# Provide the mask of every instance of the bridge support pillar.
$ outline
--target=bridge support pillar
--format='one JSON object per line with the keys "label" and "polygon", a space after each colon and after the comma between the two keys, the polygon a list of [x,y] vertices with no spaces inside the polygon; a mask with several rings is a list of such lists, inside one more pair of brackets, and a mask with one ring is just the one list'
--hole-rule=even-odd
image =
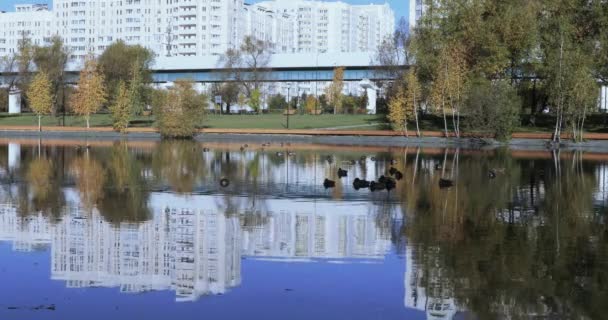
{"label": "bridge support pillar", "polygon": [[366,108],[368,114],[376,114],[376,109],[377,95],[378,87],[373,84],[369,79],[364,79],[358,84],[366,91],[367,97],[367,104]]}
{"label": "bridge support pillar", "polygon": [[11,89],[9,92],[9,101],[8,110],[9,114],[17,114],[21,113],[21,101],[22,97],[21,95],[21,91],[17,89]]}

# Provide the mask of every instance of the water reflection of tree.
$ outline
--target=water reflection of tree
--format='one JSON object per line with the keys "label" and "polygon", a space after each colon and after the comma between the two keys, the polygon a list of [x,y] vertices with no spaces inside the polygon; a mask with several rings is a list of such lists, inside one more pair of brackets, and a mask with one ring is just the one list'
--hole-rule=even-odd
{"label": "water reflection of tree", "polygon": [[152,169],[155,177],[160,183],[169,185],[174,192],[185,194],[193,192],[203,179],[206,166],[202,157],[202,149],[200,144],[190,141],[166,141],[160,143],[154,152],[152,163]]}
{"label": "water reflection of tree", "polygon": [[100,163],[90,153],[88,149],[83,154],[79,155],[73,159],[70,165],[70,171],[76,182],[76,186],[79,192],[82,207],[90,213],[99,203],[104,197],[104,185],[106,178],[106,172]]}
{"label": "water reflection of tree", "polygon": [[[482,319],[508,318],[525,319],[535,315],[573,319],[584,318],[603,318],[607,312],[608,286],[606,270],[608,255],[608,233],[605,225],[593,211],[593,197],[595,178],[584,166],[578,154],[569,160],[559,162],[559,166],[539,161],[517,164],[506,154],[501,152],[489,159],[473,156],[459,163],[459,177],[454,188],[440,191],[433,175],[420,175],[415,187],[419,189],[416,197],[407,199],[406,214],[411,217],[406,233],[414,252],[414,260],[425,275],[422,285],[430,292],[439,285],[447,289],[458,304],[474,312]],[[541,189],[538,184],[544,185],[544,196],[536,200],[538,210],[523,200],[526,193]],[[500,174],[493,180],[487,177],[487,168],[504,168],[504,174]],[[405,195],[415,192],[405,190]],[[527,171],[523,175],[519,167]]]}
{"label": "water reflection of tree", "polygon": [[21,216],[25,216],[38,213],[55,217],[61,216],[65,203],[65,197],[61,185],[64,179],[64,174],[56,165],[52,158],[58,158],[58,163],[62,163],[62,158],[57,155],[56,149],[43,148],[39,147],[35,153],[27,153],[23,160],[22,172],[18,173],[25,175],[25,181],[19,184],[17,194],[17,209]]}
{"label": "water reflection of tree", "polygon": [[108,221],[117,222],[138,222],[148,220],[151,215],[150,209],[148,205],[149,195],[148,187],[143,175],[141,162],[137,160],[129,150],[125,142],[116,142],[111,149],[108,167],[108,177],[105,190],[106,195],[101,201],[99,207],[100,212]]}

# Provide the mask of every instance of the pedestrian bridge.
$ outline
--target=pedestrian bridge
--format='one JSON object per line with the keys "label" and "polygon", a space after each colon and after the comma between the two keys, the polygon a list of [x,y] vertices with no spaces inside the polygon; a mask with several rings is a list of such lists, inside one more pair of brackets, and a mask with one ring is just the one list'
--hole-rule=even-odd
{"label": "pedestrian bridge", "polygon": [[[360,81],[364,79],[377,80],[391,80],[391,75],[383,70],[381,66],[373,65],[374,52],[362,52],[361,53],[277,54],[271,56],[269,64],[264,68],[263,81],[270,82],[317,82],[332,81],[335,67],[344,67],[344,81]],[[234,74],[238,73],[242,79],[253,78],[251,69],[244,68],[233,72],[222,67],[220,56],[209,56],[207,57],[158,57],[152,66],[152,78],[154,83],[162,83],[173,82],[179,79],[190,79],[196,82],[203,83],[228,82],[236,80]],[[68,67],[66,82],[71,83],[76,83],[78,79],[78,72],[80,65],[75,64]],[[16,75],[15,71],[7,73],[0,73],[0,85],[6,85]]]}

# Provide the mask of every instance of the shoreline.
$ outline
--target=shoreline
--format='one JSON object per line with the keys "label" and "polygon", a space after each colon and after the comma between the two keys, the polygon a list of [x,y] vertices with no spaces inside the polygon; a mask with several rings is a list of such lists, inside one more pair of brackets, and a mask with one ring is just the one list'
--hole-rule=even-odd
{"label": "shoreline", "polygon": [[[382,131],[346,130],[342,131],[326,130],[306,130],[296,129],[292,130],[260,129],[201,129],[193,140],[201,142],[224,142],[228,143],[243,142],[278,142],[349,146],[404,147],[440,147],[474,149],[494,149],[504,147],[514,150],[553,150],[549,143],[550,133],[514,133],[512,140],[505,142],[501,142],[491,139],[481,139],[470,137],[452,138],[444,138],[442,132],[436,131],[428,131],[422,132],[423,137],[405,137],[402,132],[388,131]],[[160,141],[161,137],[155,128],[130,128],[128,134],[122,134],[115,131],[110,127],[97,127],[89,129],[78,127],[44,127],[41,133],[36,126],[0,126],[0,138],[43,139],[63,139],[101,141],[113,140],[142,141]],[[585,136],[587,140],[580,143],[574,143],[566,139],[568,135],[564,135],[559,146],[559,150],[573,150],[590,151],[600,153],[608,153],[608,134],[589,133]]]}

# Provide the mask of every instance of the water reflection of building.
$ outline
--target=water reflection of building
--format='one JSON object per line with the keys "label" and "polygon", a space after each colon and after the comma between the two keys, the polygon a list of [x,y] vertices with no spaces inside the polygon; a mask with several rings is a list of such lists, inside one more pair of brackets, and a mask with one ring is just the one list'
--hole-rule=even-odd
{"label": "water reflection of building", "polygon": [[20,217],[14,205],[9,203],[0,205],[0,241],[7,241],[11,243],[14,251],[33,251],[39,248],[48,246],[52,237],[51,232],[51,223],[49,219],[40,214],[34,214],[27,217]]}
{"label": "water reflection of building", "polygon": [[432,320],[447,319],[454,319],[459,311],[455,303],[453,291],[447,284],[441,269],[433,260],[433,254],[429,252],[425,253],[425,256],[430,257],[428,264],[424,270],[418,266],[419,262],[415,261],[416,252],[414,247],[408,246],[406,249],[406,261],[404,283],[405,292],[404,303],[405,307],[419,310],[426,313],[426,319]]}
{"label": "water reflection of building", "polygon": [[220,196],[193,196],[189,198],[166,194],[153,194],[149,203],[155,213],[151,220],[141,223],[126,223],[114,224],[105,221],[95,209],[91,215],[74,206],[69,207],[60,221],[52,223],[42,216],[33,216],[23,220],[11,204],[5,205],[0,210],[0,240],[13,241],[17,249],[51,244],[51,279],[66,281],[67,287],[119,287],[122,292],[135,293],[157,290],[175,290],[178,301],[193,301],[203,295],[223,293],[241,283],[241,256],[265,259],[279,259],[286,262],[316,259],[379,259],[390,249],[390,237],[376,227],[371,203],[341,204],[301,202],[290,200],[268,200],[267,210],[252,222],[250,218],[256,216],[246,211],[245,202],[236,205],[234,214],[224,214]]}

